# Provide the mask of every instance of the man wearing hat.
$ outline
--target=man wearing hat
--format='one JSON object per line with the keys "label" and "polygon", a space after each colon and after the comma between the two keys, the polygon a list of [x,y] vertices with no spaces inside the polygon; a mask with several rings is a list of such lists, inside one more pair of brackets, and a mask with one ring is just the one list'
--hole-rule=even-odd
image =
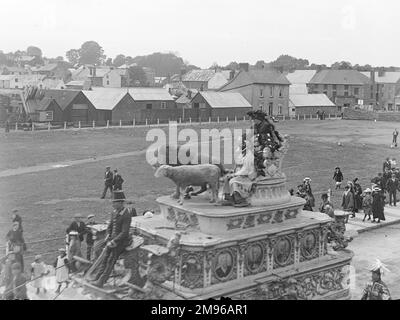
{"label": "man wearing hat", "polygon": [[385,283],[381,280],[381,276],[384,271],[390,271],[386,267],[381,261],[377,259],[375,264],[370,268],[371,274],[372,282],[367,285],[364,290],[362,295],[361,300],[391,300],[391,296],[388,288]]}
{"label": "man wearing hat", "polygon": [[112,205],[114,210],[113,210],[107,230],[106,245],[104,252],[101,256],[103,257],[94,281],[94,285],[102,288],[108,279],[118,258],[123,252],[128,245],[129,247],[130,237],[129,232],[131,223],[132,215],[129,209],[124,207],[125,198],[124,193],[120,190],[118,190],[113,193]]}
{"label": "man wearing hat", "polygon": [[94,214],[90,214],[87,218],[86,229],[86,233],[87,255],[87,260],[91,261],[91,255],[93,248],[94,243],[96,236],[94,232],[90,227],[92,225],[96,224],[94,220],[95,215]]}
{"label": "man wearing hat", "polygon": [[104,188],[103,193],[101,197],[101,199],[104,199],[106,195],[108,189],[109,189],[112,196],[113,188],[113,174],[110,169],[112,168],[109,166],[107,166],[106,169],[104,177]]}
{"label": "man wearing hat", "polygon": [[119,174],[117,169],[114,170],[113,181],[113,190],[122,190],[122,185],[124,181],[124,180],[120,174]]}
{"label": "man wearing hat", "polygon": [[396,206],[397,198],[396,200],[396,195],[398,188],[399,190],[400,184],[399,186],[399,181],[396,177],[395,173],[391,173],[391,178],[387,180],[386,185],[386,190],[388,191],[389,195],[389,205],[392,206],[392,199],[393,201],[393,205]]}

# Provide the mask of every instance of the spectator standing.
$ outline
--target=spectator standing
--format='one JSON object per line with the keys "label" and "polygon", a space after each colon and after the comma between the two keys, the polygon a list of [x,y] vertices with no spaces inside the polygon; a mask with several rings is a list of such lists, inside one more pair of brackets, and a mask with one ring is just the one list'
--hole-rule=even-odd
{"label": "spectator standing", "polygon": [[393,200],[393,205],[396,206],[397,198],[396,200],[396,195],[398,188],[399,190],[400,184],[399,186],[399,181],[394,173],[392,173],[391,177],[386,183],[386,189],[389,195],[389,205],[392,206],[392,202]]}
{"label": "spectator standing", "polygon": [[13,280],[12,284],[13,292],[13,300],[29,300],[27,295],[26,280],[25,275],[24,277],[22,270],[22,266],[17,262],[12,265],[12,272]]}
{"label": "spectator standing", "polygon": [[342,197],[342,207],[343,211],[348,212],[353,212],[354,208],[354,198],[353,194],[350,189],[351,187],[348,185],[346,185],[345,190]]}
{"label": "spectator standing", "polygon": [[335,170],[333,177],[333,179],[335,182],[335,190],[339,189],[341,188],[341,184],[343,180],[343,175],[339,167],[336,167]]}
{"label": "spectator standing", "polygon": [[109,188],[112,198],[113,186],[113,174],[110,169],[112,168],[109,166],[107,166],[106,169],[104,176],[104,188],[103,193],[101,197],[101,199],[104,199]]}
{"label": "spectator standing", "polygon": [[66,232],[68,236],[68,243],[70,242],[70,238],[69,235],[71,231],[77,232],[78,235],[77,240],[79,240],[79,248],[81,245],[81,243],[84,239],[84,235],[86,232],[86,226],[84,222],[82,220],[82,215],[80,214],[75,214],[74,216],[74,220],[66,230]]}
{"label": "spectator standing", "polygon": [[333,207],[329,200],[329,197],[327,193],[325,193],[321,195],[321,198],[322,202],[320,206],[320,212],[326,214],[332,218],[334,218],[334,212]]}
{"label": "spectator standing", "polygon": [[364,213],[364,214],[363,223],[368,215],[368,220],[371,220],[372,210],[372,201],[373,203],[372,195],[372,190],[369,188],[367,188],[364,192],[365,194],[363,198],[363,202],[362,205]]}
{"label": "spectator standing", "polygon": [[373,200],[372,205],[373,220],[370,222],[375,223],[380,223],[381,219],[385,221],[384,210],[384,201],[385,197],[382,190],[378,187],[374,187],[372,195]]}
{"label": "spectator standing", "polygon": [[362,210],[362,193],[363,193],[361,185],[359,183],[358,177],[353,180],[354,196],[354,212],[357,213],[358,213],[361,208]]}
{"label": "spectator standing", "polygon": [[31,265],[31,280],[33,280],[32,284],[35,289],[36,287],[36,293],[38,294],[40,293],[40,289],[43,289],[43,292],[46,293],[46,289],[43,285],[43,278],[47,273],[48,275],[49,271],[46,271],[46,267],[40,255],[35,256],[34,262]]}
{"label": "spectator standing", "polygon": [[25,240],[24,239],[18,222],[14,222],[13,225],[12,230],[9,231],[6,236],[7,242],[7,252],[13,251],[12,252],[14,253],[16,262],[19,262],[23,273],[24,267],[24,261],[23,256],[24,248],[26,248]]}
{"label": "spectator standing", "polygon": [[56,268],[56,280],[58,284],[58,288],[56,289],[56,293],[60,293],[61,288],[63,283],[65,283],[67,288],[68,287],[69,281],[69,262],[67,258],[66,251],[64,248],[60,248],[62,249],[59,249],[60,254],[57,258],[54,264],[55,270]]}
{"label": "spectator standing", "polygon": [[391,164],[390,159],[391,158],[387,157],[385,162],[383,164],[383,170],[381,171],[386,172],[386,170],[391,170]]}
{"label": "spectator standing", "polygon": [[394,147],[397,147],[397,139],[399,132],[397,130],[397,128],[396,128],[393,133],[393,136],[392,143]]}
{"label": "spectator standing", "polygon": [[113,181],[113,189],[116,190],[122,190],[122,185],[124,181],[124,180],[120,174],[119,174],[117,169],[114,170]]}

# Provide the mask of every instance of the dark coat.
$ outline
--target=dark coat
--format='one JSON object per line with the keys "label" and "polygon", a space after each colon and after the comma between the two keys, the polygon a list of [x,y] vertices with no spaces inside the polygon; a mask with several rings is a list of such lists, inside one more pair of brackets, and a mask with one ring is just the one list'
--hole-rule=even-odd
{"label": "dark coat", "polygon": [[391,180],[390,178],[386,183],[386,190],[389,192],[394,192],[399,189],[399,181],[396,177],[393,182],[392,178]]}
{"label": "dark coat", "polygon": [[73,221],[70,226],[66,229],[66,233],[68,234],[69,232],[74,231],[78,232],[79,236],[79,240],[82,242],[84,238],[84,234],[85,234],[87,230],[86,231],[86,226],[84,222],[79,222]]}
{"label": "dark coat", "polygon": [[130,228],[132,216],[131,212],[126,208],[124,208],[118,212],[114,211],[112,217],[108,226],[107,231],[109,237],[108,240],[115,243],[117,247],[125,247],[129,245],[130,238],[129,235]]}
{"label": "dark coat", "polygon": [[391,165],[390,161],[385,161],[383,164],[383,171],[384,173],[386,168],[390,170],[391,170]]}
{"label": "dark coat", "polygon": [[382,192],[373,192],[372,195],[373,200],[372,205],[372,211],[374,220],[376,218],[381,220],[385,220],[384,211],[384,201],[385,197]]}
{"label": "dark coat", "polygon": [[124,181],[124,180],[121,176],[120,174],[115,174],[113,178],[113,182],[114,190],[122,190],[122,185]]}
{"label": "dark coat", "polygon": [[350,190],[347,194],[343,194],[342,203],[342,207],[344,211],[352,211],[354,208],[354,197],[352,192]]}
{"label": "dark coat", "polygon": [[105,174],[104,179],[106,187],[107,186],[112,186],[113,184],[113,173],[110,171],[106,171]]}
{"label": "dark coat", "polygon": [[354,203],[355,209],[361,209],[362,207],[362,188],[360,184],[358,183],[354,183]]}
{"label": "dark coat", "polygon": [[342,182],[343,180],[343,175],[341,171],[336,172],[336,170],[333,177],[333,179],[337,182]]}

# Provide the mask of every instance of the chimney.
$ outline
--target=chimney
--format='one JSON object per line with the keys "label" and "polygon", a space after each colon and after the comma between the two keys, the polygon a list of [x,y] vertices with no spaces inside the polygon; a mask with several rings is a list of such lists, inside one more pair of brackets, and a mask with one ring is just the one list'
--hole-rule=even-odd
{"label": "chimney", "polygon": [[375,71],[373,68],[370,72],[370,76],[371,84],[374,85],[375,83]]}
{"label": "chimney", "polygon": [[229,76],[229,80],[232,80],[233,79],[235,75],[235,71],[233,70],[231,70]]}
{"label": "chimney", "polygon": [[249,70],[249,63],[239,63],[239,69],[245,72],[248,72]]}
{"label": "chimney", "polygon": [[187,98],[190,99],[192,98],[192,94],[191,90],[188,90],[187,93]]}

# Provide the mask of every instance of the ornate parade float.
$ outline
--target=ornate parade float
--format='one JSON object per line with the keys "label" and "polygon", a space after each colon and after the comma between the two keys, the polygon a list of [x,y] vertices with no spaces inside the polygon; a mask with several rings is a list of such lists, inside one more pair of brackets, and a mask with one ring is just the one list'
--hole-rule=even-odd
{"label": "ornate parade float", "polygon": [[[210,203],[207,194],[193,197],[182,204],[170,196],[164,196],[157,199],[161,213],[149,217],[141,216],[132,220],[132,232],[145,240],[139,251],[139,273],[147,279],[144,288],[149,298],[173,299],[204,299],[226,297],[234,299],[346,299],[350,297],[350,285],[349,274],[352,252],[345,250],[333,251],[328,249],[328,236],[332,219],[323,213],[303,211],[304,199],[292,196],[287,191],[285,174],[281,170],[283,158],[288,149],[288,139],[274,136],[274,131],[264,129],[261,122],[253,137],[246,140],[253,142],[255,153],[246,152],[240,168],[225,179],[225,184],[231,192],[231,205],[224,203]],[[232,190],[239,196],[239,202]]]}

